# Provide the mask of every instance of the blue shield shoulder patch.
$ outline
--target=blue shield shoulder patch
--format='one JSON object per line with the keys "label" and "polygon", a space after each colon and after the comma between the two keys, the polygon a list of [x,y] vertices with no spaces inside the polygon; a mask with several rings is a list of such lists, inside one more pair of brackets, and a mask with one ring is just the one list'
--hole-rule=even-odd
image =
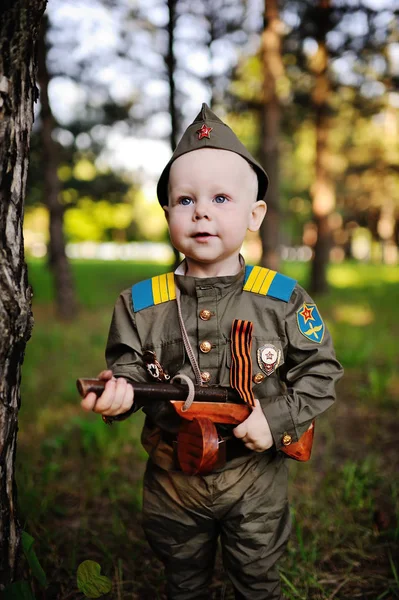
{"label": "blue shield shoulder patch", "polygon": [[324,336],[325,327],[317,308],[315,304],[304,303],[301,308],[297,312],[297,319],[299,330],[306,338],[317,343],[321,343]]}

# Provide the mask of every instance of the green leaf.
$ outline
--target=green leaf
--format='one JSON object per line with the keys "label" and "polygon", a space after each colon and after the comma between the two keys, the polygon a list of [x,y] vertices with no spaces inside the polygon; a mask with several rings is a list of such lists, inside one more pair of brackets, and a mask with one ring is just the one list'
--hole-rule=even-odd
{"label": "green leaf", "polygon": [[21,540],[22,548],[29,565],[29,567],[34,577],[38,580],[39,584],[43,587],[47,587],[47,581],[46,576],[41,566],[39,561],[33,548],[34,538],[24,531],[22,531]]}
{"label": "green leaf", "polygon": [[90,560],[86,560],[79,565],[77,572],[77,582],[78,588],[87,598],[98,598],[101,596],[110,592],[113,584],[109,578],[100,575],[101,569],[99,564]]}
{"label": "green leaf", "polygon": [[18,581],[13,583],[6,586],[3,592],[2,598],[5,600],[35,600],[35,597],[32,592],[29,582],[25,581]]}

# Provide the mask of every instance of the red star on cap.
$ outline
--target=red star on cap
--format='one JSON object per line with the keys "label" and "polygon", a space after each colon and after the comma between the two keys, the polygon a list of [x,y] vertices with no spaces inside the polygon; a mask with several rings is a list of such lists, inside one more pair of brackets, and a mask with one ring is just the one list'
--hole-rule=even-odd
{"label": "red star on cap", "polygon": [[314,308],[315,307],[308,307],[305,302],[302,310],[299,314],[302,316],[303,316],[305,323],[310,320],[315,320],[312,315]]}
{"label": "red star on cap", "polygon": [[204,123],[200,129],[195,132],[198,133],[198,139],[200,140],[205,137],[210,138],[210,132],[214,129],[211,127],[209,127]]}

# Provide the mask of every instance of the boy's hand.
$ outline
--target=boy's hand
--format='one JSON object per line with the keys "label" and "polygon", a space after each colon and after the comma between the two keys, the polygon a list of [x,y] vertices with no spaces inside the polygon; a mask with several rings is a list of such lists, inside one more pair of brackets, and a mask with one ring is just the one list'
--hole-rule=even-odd
{"label": "boy's hand", "polygon": [[81,402],[81,405],[84,410],[102,414],[108,416],[113,416],[125,413],[133,406],[134,392],[132,385],[123,378],[114,378],[111,370],[104,370],[97,377],[107,382],[104,391],[98,399],[93,392],[88,393]]}
{"label": "boy's hand", "polygon": [[255,406],[248,418],[235,428],[233,430],[234,435],[239,439],[241,439],[247,448],[256,452],[262,452],[270,448],[274,442],[269,425],[260,405],[259,400],[255,399]]}

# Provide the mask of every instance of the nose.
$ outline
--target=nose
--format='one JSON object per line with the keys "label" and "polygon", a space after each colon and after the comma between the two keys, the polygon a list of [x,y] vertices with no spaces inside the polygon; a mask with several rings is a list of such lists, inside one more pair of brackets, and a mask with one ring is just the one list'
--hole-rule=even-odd
{"label": "nose", "polygon": [[197,221],[201,219],[209,219],[208,209],[205,203],[199,202],[198,201],[195,205],[195,209],[193,215],[193,221]]}

